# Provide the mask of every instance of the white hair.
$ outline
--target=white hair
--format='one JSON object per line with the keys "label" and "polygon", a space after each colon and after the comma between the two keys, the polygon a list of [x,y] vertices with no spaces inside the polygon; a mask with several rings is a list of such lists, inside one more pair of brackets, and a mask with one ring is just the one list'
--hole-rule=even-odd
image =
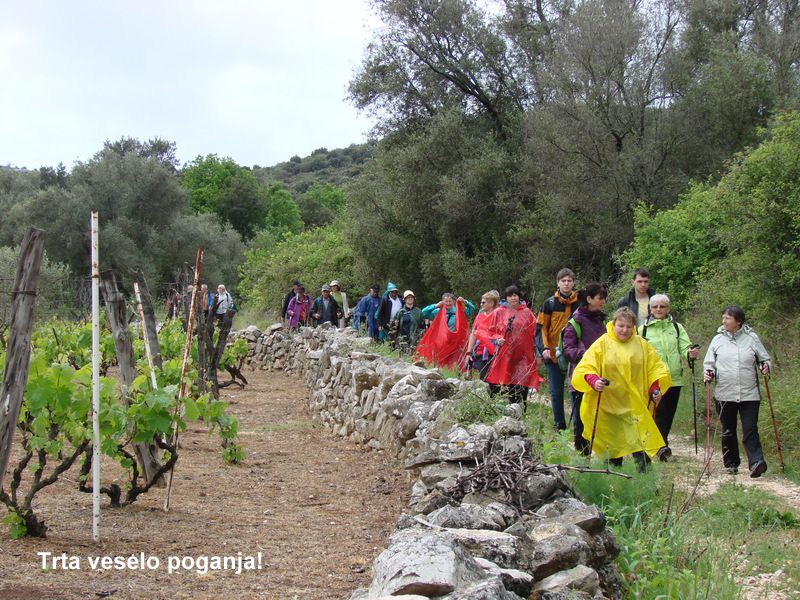
{"label": "white hair", "polygon": [[650,297],[649,304],[651,305],[655,302],[659,302],[664,303],[667,307],[671,306],[670,300],[668,296],[664,294],[655,294]]}

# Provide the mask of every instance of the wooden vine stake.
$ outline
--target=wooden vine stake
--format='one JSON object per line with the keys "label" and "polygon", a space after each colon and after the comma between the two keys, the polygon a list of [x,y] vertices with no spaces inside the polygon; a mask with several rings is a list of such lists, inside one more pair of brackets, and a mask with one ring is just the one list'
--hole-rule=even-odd
{"label": "wooden vine stake", "polygon": [[99,542],[100,500],[101,479],[100,474],[100,440],[99,423],[100,401],[100,387],[99,372],[100,368],[99,293],[100,282],[99,261],[99,236],[98,213],[92,210],[90,219],[91,237],[92,325],[92,404],[91,413],[93,432],[92,467],[92,497],[93,501],[92,520],[92,538],[94,542]]}
{"label": "wooden vine stake", "polygon": [[30,358],[31,338],[33,327],[35,298],[40,268],[44,250],[45,231],[31,227],[23,237],[13,291],[12,307],[5,367],[0,395],[0,490],[3,490],[3,480],[10,456],[11,448],[27,381]]}
{"label": "wooden vine stake", "polygon": [[[202,248],[198,248],[197,253],[192,294],[190,311],[187,326],[186,336],[180,380],[180,384],[178,397],[174,419],[174,423],[172,441],[171,445],[177,449],[178,439],[178,418],[180,410],[182,406],[182,399],[186,396],[187,382],[187,373],[191,347],[196,310],[198,304],[197,299],[204,252]],[[170,505],[171,491],[174,473],[174,464],[173,468],[169,471],[166,494],[163,507],[164,511],[168,511]]]}
{"label": "wooden vine stake", "polygon": [[142,299],[138,282],[134,282],[134,289],[137,302],[137,311],[145,345],[145,351],[151,378],[151,385],[154,390],[158,389],[153,359],[147,325],[146,327],[144,313],[142,305]]}

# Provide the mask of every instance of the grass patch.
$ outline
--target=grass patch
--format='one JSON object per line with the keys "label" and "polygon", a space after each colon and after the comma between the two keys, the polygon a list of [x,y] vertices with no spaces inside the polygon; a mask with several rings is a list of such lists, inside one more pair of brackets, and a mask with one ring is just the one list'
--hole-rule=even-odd
{"label": "grass patch", "polygon": [[486,388],[481,387],[471,390],[462,391],[453,396],[455,417],[458,423],[465,425],[476,423],[492,424],[505,414],[508,403],[507,398],[502,394],[491,396]]}
{"label": "grass patch", "polygon": [[771,573],[780,569],[786,574],[780,585],[784,590],[796,590],[800,579],[800,564],[796,558],[796,549],[800,541],[800,521],[795,513],[779,499],[759,489],[725,483],[715,494],[704,499],[701,504],[687,514],[687,519],[695,536],[717,546],[731,548],[736,573],[741,576]]}
{"label": "grass patch", "polygon": [[312,430],[320,427],[320,425],[312,421],[307,421],[289,421],[281,423],[269,423],[261,425],[253,430],[254,433],[277,432],[293,430],[296,431]]}
{"label": "grass patch", "polygon": [[738,594],[736,585],[730,574],[731,554],[708,540],[695,535],[693,522],[680,513],[684,498],[671,486],[671,480],[655,467],[644,473],[638,473],[631,459],[618,469],[630,475],[632,479],[596,474],[575,474],[571,478],[576,489],[586,502],[597,504],[605,514],[621,548],[617,562],[627,585],[626,598],[703,599],[736,598]]}

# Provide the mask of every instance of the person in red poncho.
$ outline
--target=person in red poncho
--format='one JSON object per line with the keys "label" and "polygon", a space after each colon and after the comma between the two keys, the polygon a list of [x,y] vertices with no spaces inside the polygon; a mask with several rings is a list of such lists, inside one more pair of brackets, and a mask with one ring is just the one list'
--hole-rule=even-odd
{"label": "person in red poncho", "polygon": [[[417,355],[433,365],[440,367],[461,367],[467,352],[466,344],[468,340],[469,328],[465,306],[467,301],[459,297],[455,303],[455,311],[451,325],[449,321],[450,315],[447,310],[438,310],[430,326],[425,332],[420,341],[417,348]],[[424,309],[421,314],[425,315]]]}
{"label": "person in red poncho", "polygon": [[499,305],[499,292],[493,290],[482,295],[480,303],[480,310],[474,319],[468,343],[467,368],[478,372],[480,379],[484,381],[495,353],[496,347],[493,343],[485,344],[479,340],[477,332],[488,325],[491,314]]}
{"label": "person in red poncho", "polygon": [[537,390],[542,379],[538,373],[538,363],[534,347],[535,340],[536,318],[524,302],[520,301],[519,289],[514,285],[506,287],[505,294],[507,305],[493,311],[486,327],[482,327],[476,332],[479,339],[486,344],[490,343],[495,345],[497,350],[485,379],[490,385],[490,392],[494,394],[500,391],[506,392],[511,402],[518,402],[524,405],[530,389]]}

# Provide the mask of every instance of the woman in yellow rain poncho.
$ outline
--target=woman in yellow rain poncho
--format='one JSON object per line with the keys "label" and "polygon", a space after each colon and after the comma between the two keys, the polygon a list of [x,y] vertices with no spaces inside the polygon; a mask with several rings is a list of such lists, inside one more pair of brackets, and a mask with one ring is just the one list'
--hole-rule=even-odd
{"label": "woman in yellow rain poncho", "polygon": [[592,440],[596,413],[597,430],[594,434],[593,452],[599,456],[610,459],[613,464],[621,464],[622,457],[632,454],[642,470],[652,456],[665,444],[652,416],[661,394],[671,386],[669,372],[652,345],[635,333],[636,315],[627,308],[621,308],[615,312],[606,333],[592,344],[576,367],[571,380],[572,386],[585,394],[580,409],[580,417],[584,426],[583,436],[588,440]]}

